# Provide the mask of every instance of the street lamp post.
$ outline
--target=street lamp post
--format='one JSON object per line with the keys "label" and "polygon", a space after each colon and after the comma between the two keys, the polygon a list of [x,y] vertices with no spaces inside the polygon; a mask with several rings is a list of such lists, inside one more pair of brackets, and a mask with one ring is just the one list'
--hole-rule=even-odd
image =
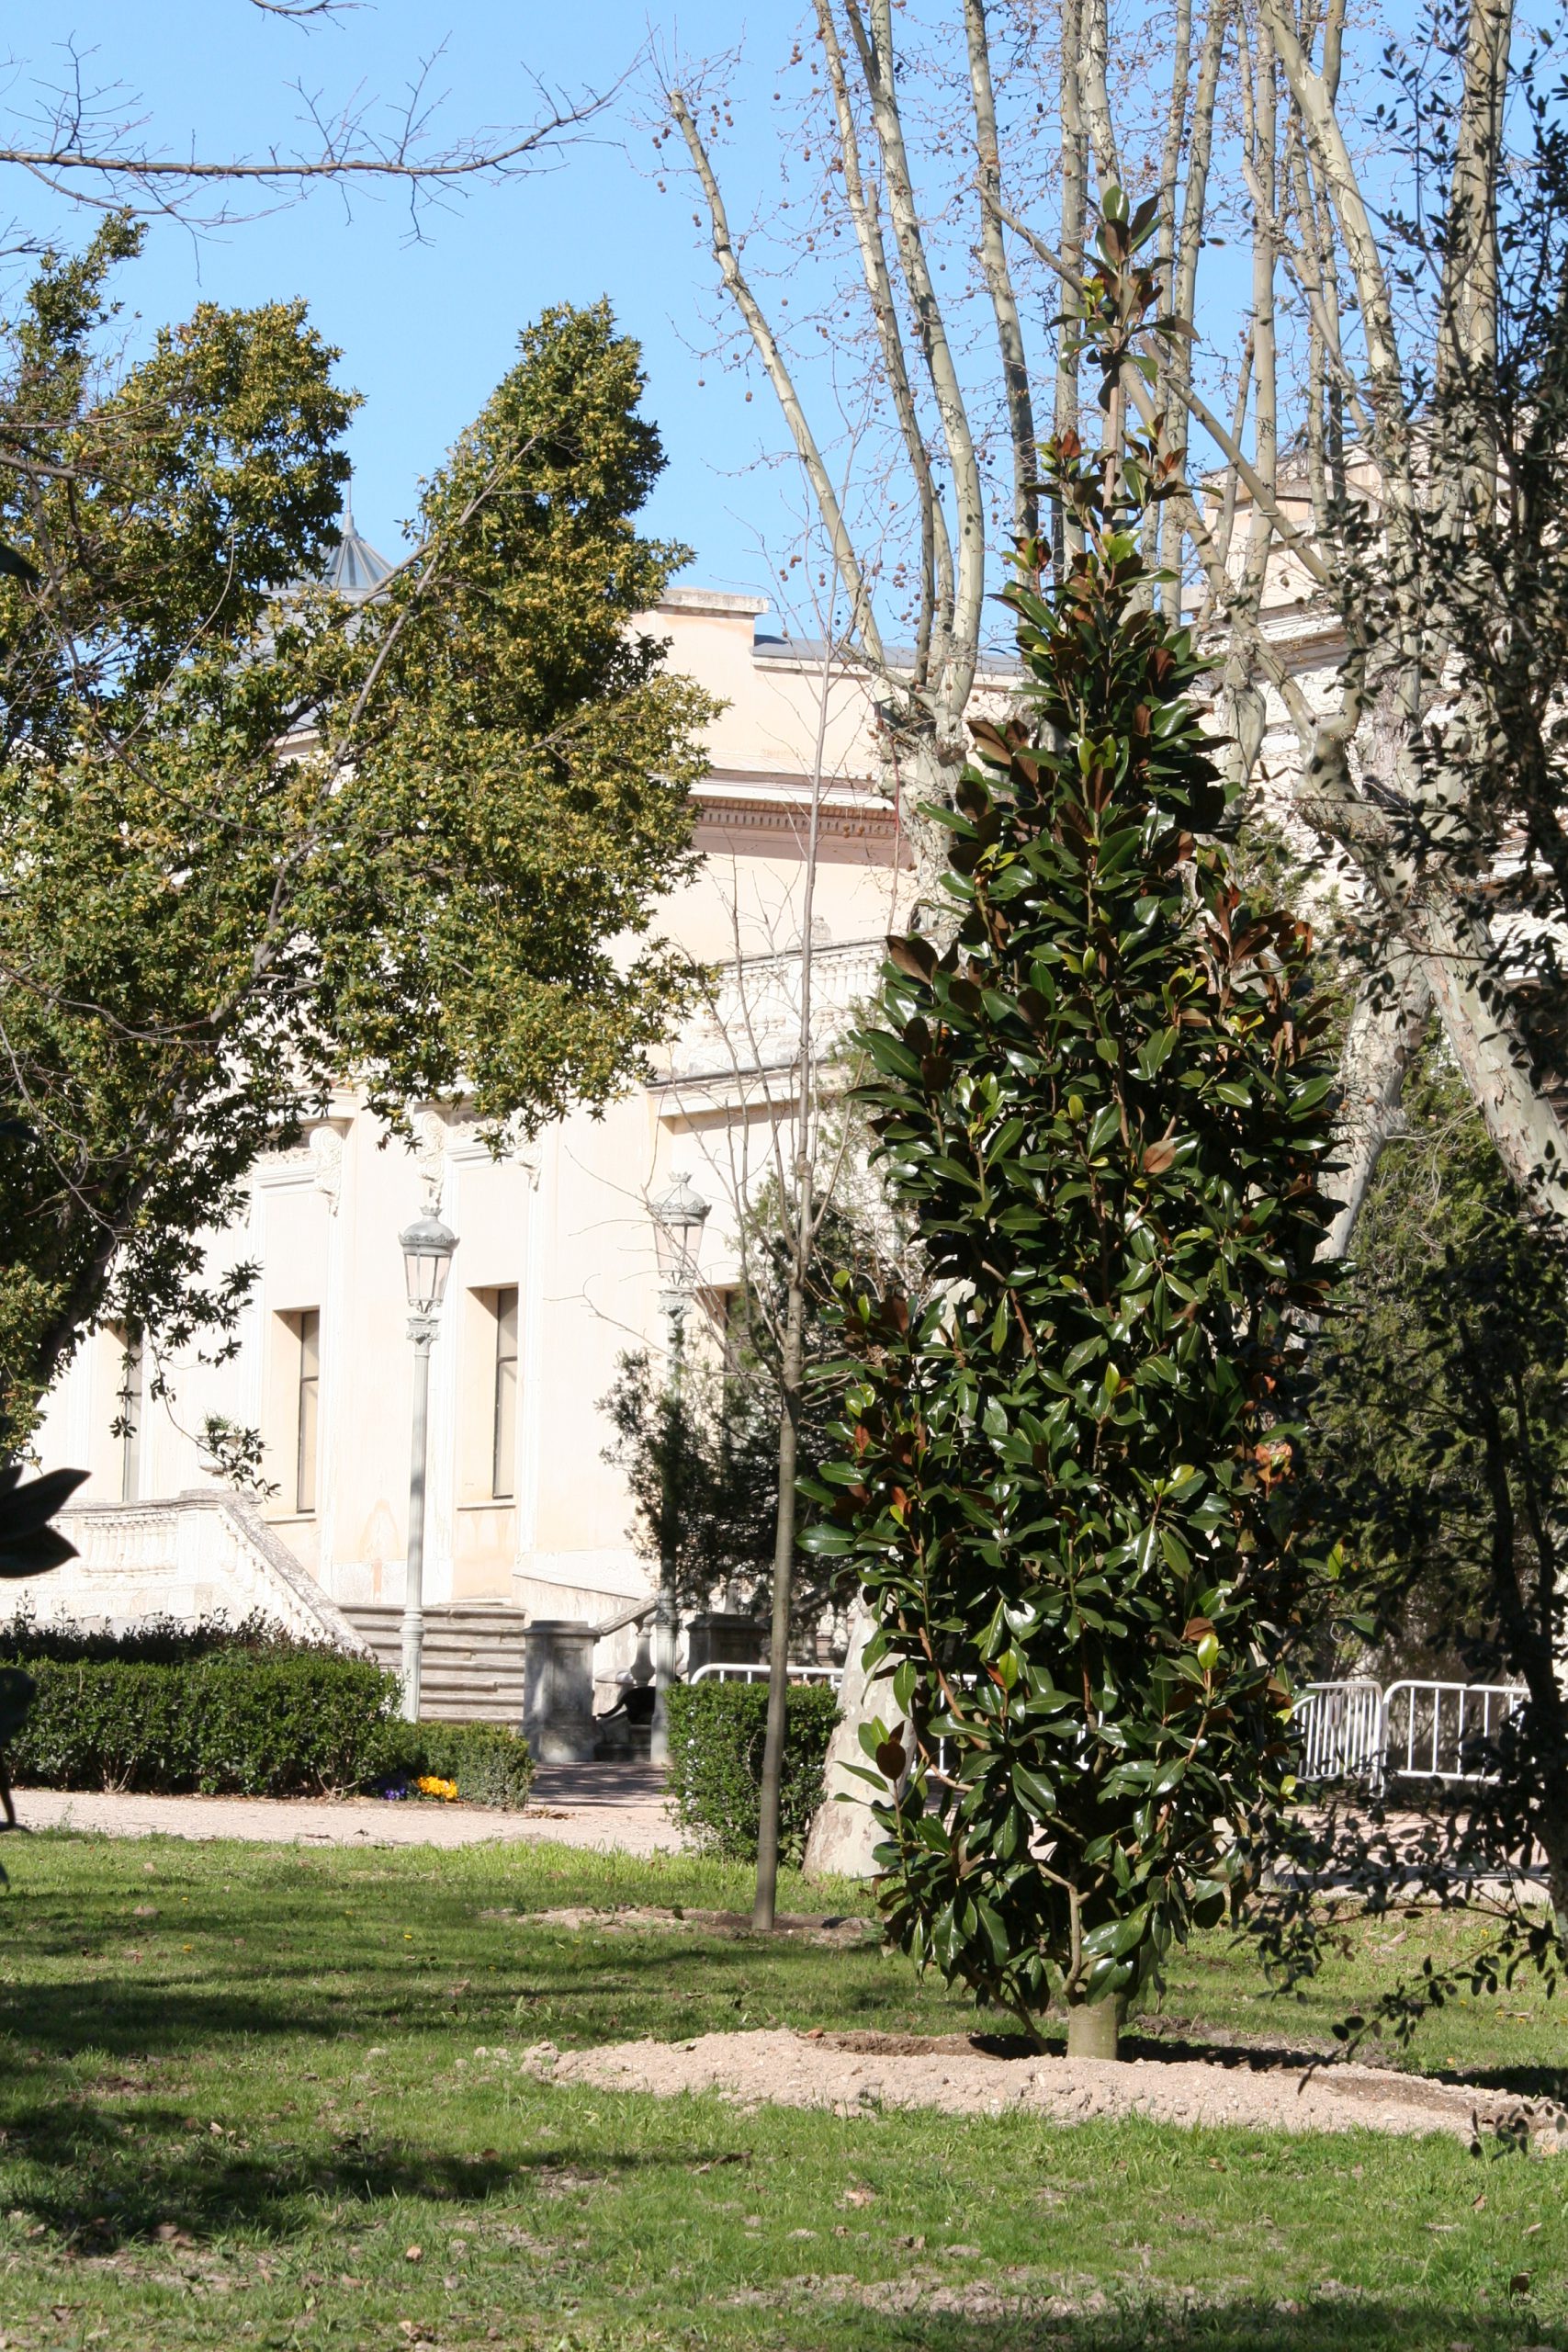
{"label": "street lamp post", "polygon": [[686,1313],[697,1285],[697,1270],[702,1233],[712,1204],[696,1193],[686,1175],[676,1174],[666,1193],[650,1204],[660,1273],[660,1304],[671,1326],[667,1392],[667,1441],[664,1452],[660,1522],[660,1572],[654,1636],[655,1704],[649,1758],[656,1765],[669,1761],[667,1692],[675,1677],[676,1638],[677,1498],[672,1473],[671,1450],[679,1436],[677,1411],[680,1398]]}
{"label": "street lamp post", "polygon": [[402,1714],[407,1721],[418,1722],[420,1713],[423,1629],[423,1593],[430,1354],[439,1326],[439,1312],[457,1238],[436,1216],[427,1211],[400,1234],[410,1311],[408,1331],[414,1347],[414,1385],[407,1557],[402,1627]]}

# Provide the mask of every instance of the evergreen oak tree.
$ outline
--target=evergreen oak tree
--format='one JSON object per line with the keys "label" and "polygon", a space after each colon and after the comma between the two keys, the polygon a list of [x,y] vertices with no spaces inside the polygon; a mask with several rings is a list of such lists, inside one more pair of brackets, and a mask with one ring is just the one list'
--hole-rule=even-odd
{"label": "evergreen oak tree", "polygon": [[229,1320],[247,1276],[210,1278],[202,1237],[232,1216],[255,1154],[289,1142],[334,1082],[354,1081],[392,1119],[412,1100],[467,1093],[485,1120],[532,1126],[574,1102],[600,1104],[629,1079],[683,998],[682,961],[649,933],[650,904],[690,870],[690,784],[701,770],[705,697],[662,670],[662,646],[627,625],[653,606],[685,550],[638,537],[634,520],[663,462],[656,429],[639,415],[640,355],[603,307],[552,310],[522,335],[517,363],[423,492],[417,553],[357,610],[297,583],[324,569],[337,532],[352,398],[333,382],[334,353],[293,303],[231,311],[205,304],[132,365],[118,365],[110,272],[135,258],[140,232],[111,220],[81,256],[48,259],[4,332],[0,443],[26,448],[26,470],[0,469],[0,532],[39,576],[0,578],[0,1417],[13,1446],[85,1329],[113,1314],[167,1346]]}

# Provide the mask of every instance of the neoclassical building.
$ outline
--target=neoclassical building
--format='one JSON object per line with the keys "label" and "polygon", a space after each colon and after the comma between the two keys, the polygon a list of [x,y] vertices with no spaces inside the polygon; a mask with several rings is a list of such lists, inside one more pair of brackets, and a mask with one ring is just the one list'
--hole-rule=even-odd
{"label": "neoclassical building", "polygon": [[[736,1204],[766,1172],[770,1127],[791,1093],[812,772],[824,696],[828,716],[811,938],[817,1020],[829,1031],[867,997],[910,889],[899,807],[875,749],[868,684],[773,630],[761,599],[681,587],[645,623],[670,642],[670,661],[722,701],[697,801],[698,876],[659,910],[663,932],[719,975],[716,991],[667,1047],[656,1074],[598,1116],[571,1115],[498,1161],[459,1108],[420,1106],[411,1150],[344,1092],[298,1148],[257,1163],[243,1224],[215,1239],[215,1251],[259,1269],[231,1358],[169,1364],[162,1396],[138,1351],[108,1329],[86,1341],[52,1397],[38,1442],[45,1465],[85,1465],[91,1476],[68,1521],[82,1559],[30,1589],[39,1612],[116,1618],[260,1607],[304,1630],[350,1639],[344,1611],[389,1658],[405,1582],[413,1374],[399,1232],[428,1207],[458,1237],[432,1361],[424,1600],[448,1619],[448,1666],[434,1658],[436,1694],[463,1679],[463,1634],[491,1643],[534,1618],[626,1621],[650,1596],[652,1572],[629,1540],[630,1505],[601,1408],[625,1349],[665,1344],[651,1203],[682,1173],[709,1204],[699,1273],[705,1305],[716,1313],[736,1278]],[[261,1434],[265,1498],[234,1501],[199,1442],[209,1415]],[[387,568],[347,523],[335,582],[347,594],[369,594]],[[1296,611],[1278,616],[1305,670],[1325,667],[1322,628]],[[626,1664],[637,1636],[624,1623],[595,1661],[602,1681]],[[982,695],[1006,697],[1011,665],[981,679]],[[1292,757],[1287,736],[1271,733],[1264,756]],[[511,1713],[517,1690],[508,1680],[494,1711]]]}
{"label": "neoclassical building", "polygon": [[[670,661],[723,701],[696,806],[700,875],[660,910],[660,928],[721,976],[716,995],[667,1047],[656,1076],[597,1117],[572,1115],[498,1161],[460,1110],[421,1105],[407,1149],[344,1091],[298,1148],[257,1163],[243,1225],[215,1239],[217,1252],[259,1268],[231,1360],[174,1362],[160,1397],[141,1354],[107,1329],[87,1340],[53,1396],[38,1443],[45,1463],[85,1465],[91,1475],[70,1521],[83,1561],[32,1589],[38,1609],[123,1618],[152,1608],[263,1607],[339,1630],[337,1610],[400,1605],[406,1554],[412,1372],[399,1232],[427,1206],[458,1236],[432,1363],[425,1600],[601,1622],[649,1594],[650,1570],[631,1546],[626,1487],[603,1456],[611,1434],[600,1409],[623,1350],[665,1343],[650,1203],[682,1171],[709,1204],[699,1275],[710,1306],[735,1280],[736,1198],[763,1170],[762,1136],[785,1090],[797,1025],[800,927],[815,748],[823,695],[828,717],[812,934],[818,1017],[829,1025],[870,992],[907,877],[897,808],[882,788],[863,681],[824,667],[820,650],[771,633],[761,599],[676,588],[645,625],[670,641]],[[199,1440],[209,1415],[261,1433],[266,1498],[232,1511]],[[346,592],[369,590],[386,567],[349,526],[338,562]]]}

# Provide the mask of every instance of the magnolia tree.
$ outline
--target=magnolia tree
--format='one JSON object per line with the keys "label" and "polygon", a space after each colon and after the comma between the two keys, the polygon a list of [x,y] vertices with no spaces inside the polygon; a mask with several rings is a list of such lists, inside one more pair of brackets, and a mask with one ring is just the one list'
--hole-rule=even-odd
{"label": "magnolia tree", "polygon": [[[1568,1152],[1558,1108],[1563,1021],[1560,960],[1498,892],[1560,923],[1568,873],[1557,681],[1561,674],[1564,176],[1568,162],[1551,48],[1502,0],[1432,0],[1390,46],[1376,11],[1205,0],[1110,14],[1105,0],[814,0],[807,28],[777,74],[772,137],[724,61],[667,61],[660,100],[660,168],[683,154],[738,345],[768,384],[845,586],[849,641],[874,690],[888,786],[904,810],[953,799],[997,549],[1016,536],[1061,572],[1076,553],[1074,516],[1045,503],[1050,548],[1035,538],[1037,433],[1076,427],[1088,391],[1071,328],[1057,323],[1082,288],[1096,195],[1134,175],[1158,192],[1154,250],[1163,304],[1188,330],[1149,382],[1147,344],[1126,352],[1125,405],[1177,461],[1153,525],[1166,614],[1189,613],[1218,659],[1211,687],[1230,777],[1245,783],[1268,762],[1304,837],[1331,854],[1357,913],[1361,986],[1341,1053],[1338,1213],[1325,1247],[1342,1255],[1398,1107],[1411,1055],[1434,1008],[1466,1089],[1528,1213],[1568,1216]],[[914,819],[919,928],[942,936],[941,826]],[[842,1807],[813,1835],[813,1864],[864,1870]],[[859,1676],[852,1672],[829,1778],[853,1752]],[[881,432],[849,447],[845,419],[871,416]],[[1324,665],[1315,683],[1301,670],[1302,635]]]}
{"label": "magnolia tree", "polygon": [[[915,1216],[935,1292],[929,1307],[845,1283],[842,1456],[816,1482],[818,1549],[852,1559],[879,1616],[873,1645],[908,1725],[862,1733],[882,1797],[879,1896],[897,1941],[1038,2031],[1048,2001],[1066,2003],[1071,2050],[1114,2055],[1120,2010],[1193,1925],[1212,1924],[1247,1890],[1263,1831],[1293,1792],[1285,1659],[1314,1572],[1292,1412],[1293,1320],[1321,1310],[1328,1279],[1314,1261],[1333,1209],[1321,1185],[1332,1138],[1325,1010],[1308,986],[1309,933],[1290,916],[1247,906],[1212,833],[1226,798],[1191,693],[1202,668],[1188,632],[1163,615],[1147,551],[1166,465],[1155,445],[1134,441],[1119,460],[1114,429],[1108,455],[1086,459],[1070,435],[1049,445],[1046,474],[1082,545],[1059,591],[1036,594],[1032,548],[1011,591],[1027,672],[1021,718],[976,729],[984,766],[967,770],[948,823],[956,936],[943,953],[920,936],[895,941],[878,1022],[860,1040],[879,1075],[868,1091],[888,1183]],[[1109,262],[1122,270],[1134,236],[1123,214],[1103,232]]]}

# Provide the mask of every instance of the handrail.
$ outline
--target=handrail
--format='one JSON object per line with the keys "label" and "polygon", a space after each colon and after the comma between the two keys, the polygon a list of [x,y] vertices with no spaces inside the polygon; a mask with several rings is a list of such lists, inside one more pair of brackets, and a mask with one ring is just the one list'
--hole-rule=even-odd
{"label": "handrail", "polygon": [[209,1487],[146,1501],[75,1503],[59,1515],[59,1525],[77,1546],[77,1555],[38,1596],[48,1614],[118,1615],[115,1603],[127,1590],[144,1592],[164,1586],[175,1606],[180,1591],[212,1581],[227,1566],[242,1608],[246,1599],[293,1634],[368,1657],[373,1653],[335,1602],[249,1502],[227,1490]]}
{"label": "handrail", "polygon": [[636,1602],[611,1618],[592,1623],[592,1629],[597,1640],[606,1638],[630,1626],[638,1624],[655,1612],[658,1605],[657,1595]]}

